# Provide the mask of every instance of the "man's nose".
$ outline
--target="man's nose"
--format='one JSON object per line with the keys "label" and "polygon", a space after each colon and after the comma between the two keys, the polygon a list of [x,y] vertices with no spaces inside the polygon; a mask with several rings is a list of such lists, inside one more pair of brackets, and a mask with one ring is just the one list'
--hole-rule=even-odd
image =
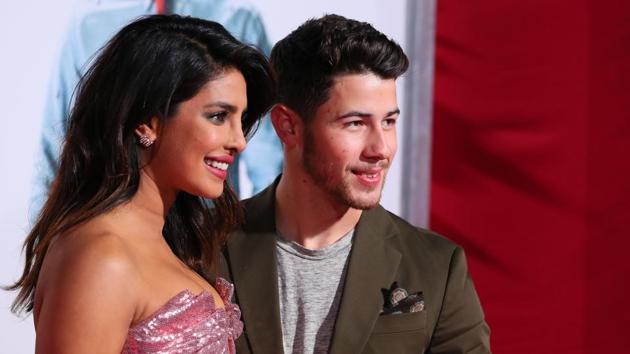
{"label": "man's nose", "polygon": [[369,142],[366,149],[364,155],[369,158],[373,159],[378,160],[390,159],[392,155],[393,149],[390,135],[393,133],[385,131],[382,129],[374,129],[374,131],[370,134],[369,138]]}

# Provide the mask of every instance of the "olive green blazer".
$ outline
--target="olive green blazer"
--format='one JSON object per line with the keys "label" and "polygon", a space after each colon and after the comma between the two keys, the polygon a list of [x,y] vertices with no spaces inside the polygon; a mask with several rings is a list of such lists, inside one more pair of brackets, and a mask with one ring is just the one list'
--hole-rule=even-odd
{"label": "olive green blazer", "polygon": [[[343,293],[330,348],[330,354],[369,353],[489,353],[489,331],[473,283],[468,274],[463,250],[441,236],[415,227],[378,206],[363,213],[356,228]],[[237,353],[280,354],[283,350],[279,308],[275,246],[276,235],[274,211],[276,182],[261,193],[245,201],[246,218],[242,228],[232,235],[220,261],[221,275],[235,284],[235,300],[241,308],[245,332],[237,339]],[[389,289],[394,281],[411,293],[423,291],[425,306],[422,312],[380,315],[384,302],[383,289]]]}

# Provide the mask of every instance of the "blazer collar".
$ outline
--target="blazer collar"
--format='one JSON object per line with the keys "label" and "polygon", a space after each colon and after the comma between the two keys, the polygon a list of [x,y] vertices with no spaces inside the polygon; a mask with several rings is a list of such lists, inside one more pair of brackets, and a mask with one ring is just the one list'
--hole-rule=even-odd
{"label": "blazer collar", "polygon": [[[275,193],[279,177],[271,186],[245,202],[246,214],[243,230],[233,235],[228,243],[228,260],[236,290],[236,296],[242,311],[246,332],[254,353],[279,353],[283,351],[281,326],[280,322],[275,243],[276,239],[275,216]],[[336,322],[330,349],[330,354],[340,354],[352,352],[362,352],[383,305],[382,288],[388,289],[395,279],[401,255],[388,240],[399,232],[388,212],[379,205],[371,210],[364,211],[355,229],[354,238],[339,311]]]}
{"label": "blazer collar", "polygon": [[380,206],[363,212],[356,229],[339,311],[336,322],[330,349],[330,354],[355,353],[362,352],[383,306],[384,301],[381,289],[388,289],[395,280],[401,257],[400,252],[388,240],[399,232],[397,227],[386,210]]}
{"label": "blazer collar", "polygon": [[241,231],[234,233],[228,242],[226,257],[235,287],[235,296],[241,309],[246,334],[251,346],[253,353],[283,353],[282,333],[280,321],[280,316],[275,248],[276,242],[274,209],[275,201],[275,183],[254,197],[245,202],[246,210],[245,221]]}

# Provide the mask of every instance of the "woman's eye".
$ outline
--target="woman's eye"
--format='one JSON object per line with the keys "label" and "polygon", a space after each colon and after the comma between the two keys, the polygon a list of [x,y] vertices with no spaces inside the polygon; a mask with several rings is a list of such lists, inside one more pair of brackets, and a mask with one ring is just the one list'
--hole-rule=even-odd
{"label": "woman's eye", "polygon": [[218,123],[222,123],[226,120],[227,116],[227,112],[223,111],[219,112],[218,112],[206,114],[206,118],[211,121]]}

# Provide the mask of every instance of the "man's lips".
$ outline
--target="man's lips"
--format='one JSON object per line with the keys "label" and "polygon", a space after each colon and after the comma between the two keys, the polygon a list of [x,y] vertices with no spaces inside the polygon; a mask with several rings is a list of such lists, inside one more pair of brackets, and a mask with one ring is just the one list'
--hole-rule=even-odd
{"label": "man's lips", "polygon": [[381,182],[383,174],[383,168],[372,168],[370,169],[352,169],[351,172],[356,176],[360,183],[368,187],[374,188],[379,186]]}

